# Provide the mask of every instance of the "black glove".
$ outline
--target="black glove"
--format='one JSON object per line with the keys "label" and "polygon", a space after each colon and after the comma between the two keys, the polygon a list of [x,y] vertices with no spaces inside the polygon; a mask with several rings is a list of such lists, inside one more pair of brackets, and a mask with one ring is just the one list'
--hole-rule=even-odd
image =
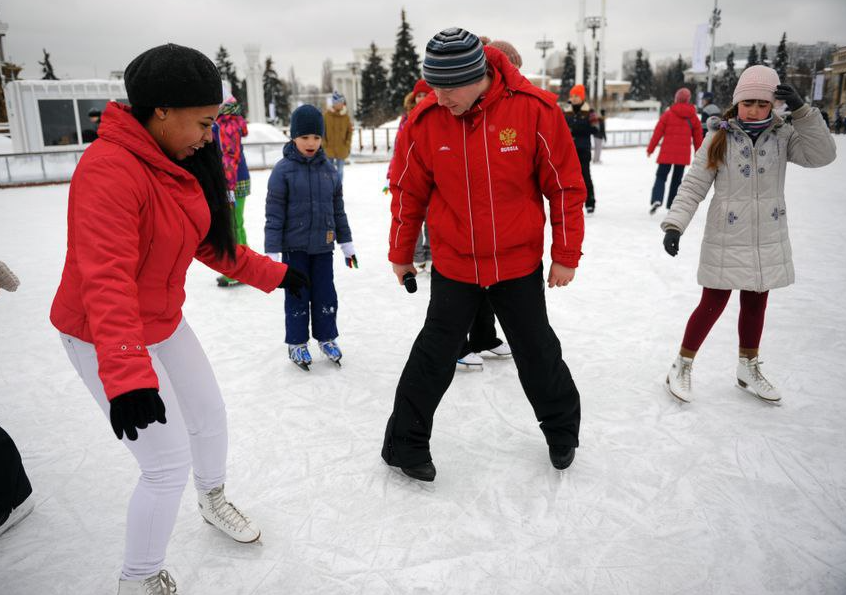
{"label": "black glove", "polygon": [[289,266],[283,279],[279,286],[281,288],[289,289],[293,295],[298,298],[301,298],[300,290],[304,288],[310,287],[310,281],[307,275],[294,268]]}
{"label": "black glove", "polygon": [[678,253],[681,233],[675,229],[666,229],[663,243],[665,251],[671,256],[675,257]]}
{"label": "black glove", "polygon": [[791,85],[785,84],[779,84],[776,88],[774,95],[775,99],[782,101],[786,104],[789,110],[793,112],[801,108],[804,102],[799,94]]}
{"label": "black glove", "polygon": [[110,401],[110,421],[117,438],[122,440],[124,432],[129,440],[135,440],[139,437],[136,428],[143,429],[153,422],[166,423],[165,407],[157,390],[149,388],[131,390],[116,397]]}

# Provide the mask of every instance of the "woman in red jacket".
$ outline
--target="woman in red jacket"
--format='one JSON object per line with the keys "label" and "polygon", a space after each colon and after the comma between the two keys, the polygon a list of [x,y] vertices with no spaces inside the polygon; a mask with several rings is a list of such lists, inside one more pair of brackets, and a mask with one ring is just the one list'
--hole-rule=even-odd
{"label": "woman in red jacket", "polygon": [[194,49],[168,44],[146,51],[130,63],[124,74],[130,107],[110,102],[103,115],[98,138],[83,155],[71,181],[68,208],[67,258],[50,314],[73,366],[139,464],[141,475],[129,504],[124,562],[118,593],[175,593],[175,583],[162,566],[189,469],[193,467],[202,518],[239,542],[252,542],[261,536],[258,527],[224,498],[227,444],[226,409],[208,360],[181,311],[187,269],[194,257],[227,276],[269,292],[280,286],[298,288],[309,282],[303,275],[235,243],[221,159],[212,138],[212,126],[222,99],[222,85],[217,69],[209,59]]}
{"label": "woman in red jacket", "polygon": [[691,141],[695,152],[701,145],[703,138],[702,126],[694,106],[690,104],[691,92],[686,88],[681,88],[676,91],[673,105],[660,117],[647,149],[647,157],[651,155],[660,141],[661,145],[658,157],[658,168],[654,185],[652,190],[650,214],[654,214],[663,203],[664,191],[667,177],[672,166],[673,171],[667,201],[667,209],[670,210],[683,176],[685,167],[691,163],[690,151]]}

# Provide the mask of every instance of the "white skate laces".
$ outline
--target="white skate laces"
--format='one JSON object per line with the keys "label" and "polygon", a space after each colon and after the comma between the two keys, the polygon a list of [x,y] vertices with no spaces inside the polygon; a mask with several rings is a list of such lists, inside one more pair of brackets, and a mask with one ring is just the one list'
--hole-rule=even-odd
{"label": "white skate laces", "polygon": [[260,530],[252,521],[232,504],[225,499],[223,485],[208,492],[198,494],[198,504],[200,512],[205,520],[225,533],[239,543],[250,543],[256,541],[260,536]]}
{"label": "white skate laces", "polygon": [[688,402],[692,401],[692,375],[693,359],[684,357],[679,355],[672,365],[666,380],[666,388],[671,395],[683,401]]}
{"label": "white skate laces", "polygon": [[740,357],[738,361],[737,374],[737,381],[739,387],[767,401],[779,401],[781,397],[778,391],[763,375],[760,368],[763,363],[757,356],[752,358],[748,358]]}
{"label": "white skate laces", "polygon": [[155,574],[143,580],[130,580],[120,579],[119,584],[118,595],[172,595],[177,594],[177,587],[175,581],[166,570],[162,570]]}

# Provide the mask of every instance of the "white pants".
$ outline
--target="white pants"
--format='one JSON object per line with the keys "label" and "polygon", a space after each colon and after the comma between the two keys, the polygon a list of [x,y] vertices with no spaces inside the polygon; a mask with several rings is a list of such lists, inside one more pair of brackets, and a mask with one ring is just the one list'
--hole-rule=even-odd
{"label": "white pants", "polygon": [[[181,498],[193,462],[194,482],[198,491],[208,491],[224,483],[228,441],[225,405],[209,362],[199,342],[184,318],[169,338],[157,344],[147,346],[160,384],[160,395],[166,407],[167,424],[154,423],[138,431],[138,440],[131,441],[125,436],[122,440],[138,462],[141,474],[129,504],[126,533],[126,547],[121,578],[136,580],[155,574],[163,567],[167,545],[175,523]],[[61,333],[63,344],[74,367],[108,419],[110,406],[98,373],[98,364],[94,345]]]}

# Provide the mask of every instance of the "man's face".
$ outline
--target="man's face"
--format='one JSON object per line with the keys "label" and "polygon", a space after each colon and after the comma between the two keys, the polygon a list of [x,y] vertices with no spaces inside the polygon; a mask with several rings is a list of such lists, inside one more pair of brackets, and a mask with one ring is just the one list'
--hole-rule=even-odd
{"label": "man's face", "polygon": [[453,116],[459,116],[471,108],[481,94],[485,86],[486,80],[484,77],[481,81],[464,86],[445,89],[443,88],[433,88],[438,100],[438,105],[447,107]]}
{"label": "man's face", "polygon": [[581,105],[584,101],[581,96],[577,95],[571,95],[569,99],[570,103],[573,105]]}
{"label": "man's face", "polygon": [[345,102],[336,102],[338,103],[333,103],[332,108],[333,106],[334,111],[338,112],[339,113],[345,106]]}

